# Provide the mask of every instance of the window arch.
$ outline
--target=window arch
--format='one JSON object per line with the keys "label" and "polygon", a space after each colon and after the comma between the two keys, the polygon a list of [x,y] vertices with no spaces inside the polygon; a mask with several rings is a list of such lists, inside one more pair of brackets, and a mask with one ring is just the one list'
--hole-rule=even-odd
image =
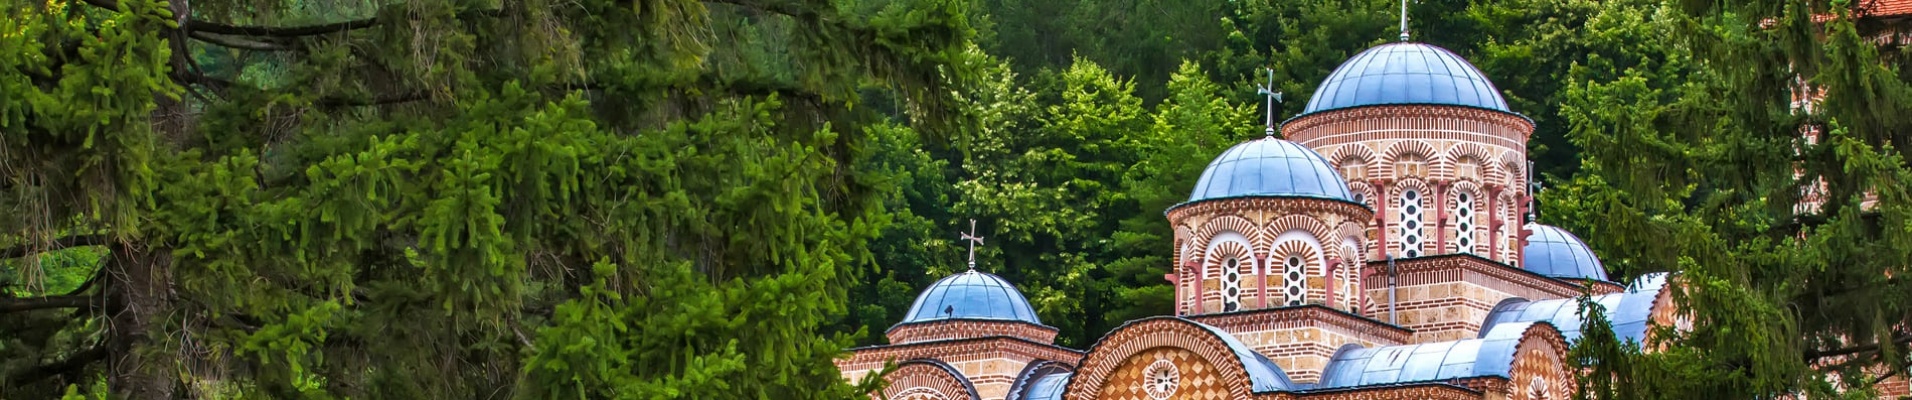
{"label": "window arch", "polygon": [[1418,189],[1408,189],[1401,192],[1400,220],[1402,256],[1410,258],[1421,256],[1421,245],[1423,240],[1422,211],[1422,196]]}
{"label": "window arch", "polygon": [[1457,205],[1455,209],[1456,251],[1463,254],[1476,254],[1475,221],[1474,197],[1470,192],[1461,191],[1456,195]]}
{"label": "window arch", "polygon": [[1241,310],[1240,296],[1241,292],[1241,271],[1239,257],[1229,257],[1222,262],[1223,271],[1223,291],[1222,295],[1223,313]]}

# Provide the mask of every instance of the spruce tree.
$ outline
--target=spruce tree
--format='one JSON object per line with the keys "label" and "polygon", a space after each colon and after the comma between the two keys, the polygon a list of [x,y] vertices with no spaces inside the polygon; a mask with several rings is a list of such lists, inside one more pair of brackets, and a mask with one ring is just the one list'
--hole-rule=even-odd
{"label": "spruce tree", "polygon": [[41,398],[88,393],[126,399],[219,398],[845,398],[862,392],[841,380],[831,362],[852,337],[824,334],[824,324],[847,311],[846,292],[872,258],[865,245],[888,225],[878,194],[889,183],[853,166],[869,154],[870,128],[886,119],[863,106],[862,89],[891,93],[916,131],[938,139],[961,127],[947,97],[966,75],[957,66],[970,37],[964,2],[939,0],[874,2],[720,0],[459,2],[434,0],[351,3],[117,0],[19,0],[0,8],[0,209],[0,398]]}

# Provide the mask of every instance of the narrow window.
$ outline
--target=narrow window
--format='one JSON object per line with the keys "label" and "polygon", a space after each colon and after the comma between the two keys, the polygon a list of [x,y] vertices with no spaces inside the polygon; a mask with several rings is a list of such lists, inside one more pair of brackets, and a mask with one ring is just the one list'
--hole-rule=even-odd
{"label": "narrow window", "polygon": [[1305,279],[1304,272],[1304,266],[1302,260],[1297,256],[1291,256],[1286,260],[1285,283],[1285,289],[1288,301],[1286,305],[1301,305],[1305,301],[1304,294]]}
{"label": "narrow window", "polygon": [[1471,254],[1475,253],[1473,199],[1469,193],[1461,192],[1458,196],[1458,206],[1455,213],[1456,221],[1456,238],[1457,252],[1465,254]]}
{"label": "narrow window", "polygon": [[1405,190],[1402,194],[1400,207],[1402,255],[1409,258],[1421,256],[1422,228],[1421,215],[1422,211],[1420,194],[1415,190]]}
{"label": "narrow window", "polygon": [[1230,312],[1240,310],[1240,280],[1241,276],[1238,259],[1234,258],[1227,258],[1223,264],[1223,312]]}

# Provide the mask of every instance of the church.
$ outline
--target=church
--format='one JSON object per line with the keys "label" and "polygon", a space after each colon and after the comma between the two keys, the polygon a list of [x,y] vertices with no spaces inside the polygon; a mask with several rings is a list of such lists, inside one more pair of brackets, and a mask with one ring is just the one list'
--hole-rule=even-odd
{"label": "church", "polygon": [[1489,78],[1452,51],[1404,39],[1361,51],[1325,78],[1302,113],[1275,127],[1271,117],[1266,136],[1237,144],[1208,164],[1188,200],[1164,211],[1175,232],[1173,267],[1165,277],[1176,289],[1174,314],[1129,321],[1084,350],[1056,346],[1057,329],[1044,324],[1014,284],[974,268],[942,279],[923,291],[903,319],[885,332],[891,344],[857,348],[837,365],[852,382],[895,365],[875,398],[904,400],[1429,399],[1569,399],[1575,386],[1565,356],[1583,328],[1577,298],[1587,291],[1606,309],[1612,329],[1625,340],[1646,343],[1657,327],[1681,327],[1669,293],[1677,288],[1664,273],[1638,277],[1625,287],[1613,280],[1583,241],[1564,229],[1525,222],[1531,205],[1526,145],[1535,123],[1510,109]]}

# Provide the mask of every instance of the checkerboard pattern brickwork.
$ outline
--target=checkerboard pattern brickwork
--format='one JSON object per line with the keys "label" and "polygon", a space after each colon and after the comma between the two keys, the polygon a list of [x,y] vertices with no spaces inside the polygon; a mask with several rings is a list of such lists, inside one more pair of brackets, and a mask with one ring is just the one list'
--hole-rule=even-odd
{"label": "checkerboard pattern brickwork", "polygon": [[[1066,398],[1070,400],[1088,400],[1126,398],[1133,377],[1125,369],[1137,364],[1145,366],[1165,356],[1176,355],[1183,379],[1182,390],[1202,397],[1174,397],[1178,399],[1246,399],[1251,395],[1252,383],[1241,362],[1223,340],[1214,333],[1190,321],[1174,318],[1152,318],[1129,323],[1106,336],[1084,358],[1077,374],[1067,388]],[[1199,375],[1199,382],[1189,379]]]}

